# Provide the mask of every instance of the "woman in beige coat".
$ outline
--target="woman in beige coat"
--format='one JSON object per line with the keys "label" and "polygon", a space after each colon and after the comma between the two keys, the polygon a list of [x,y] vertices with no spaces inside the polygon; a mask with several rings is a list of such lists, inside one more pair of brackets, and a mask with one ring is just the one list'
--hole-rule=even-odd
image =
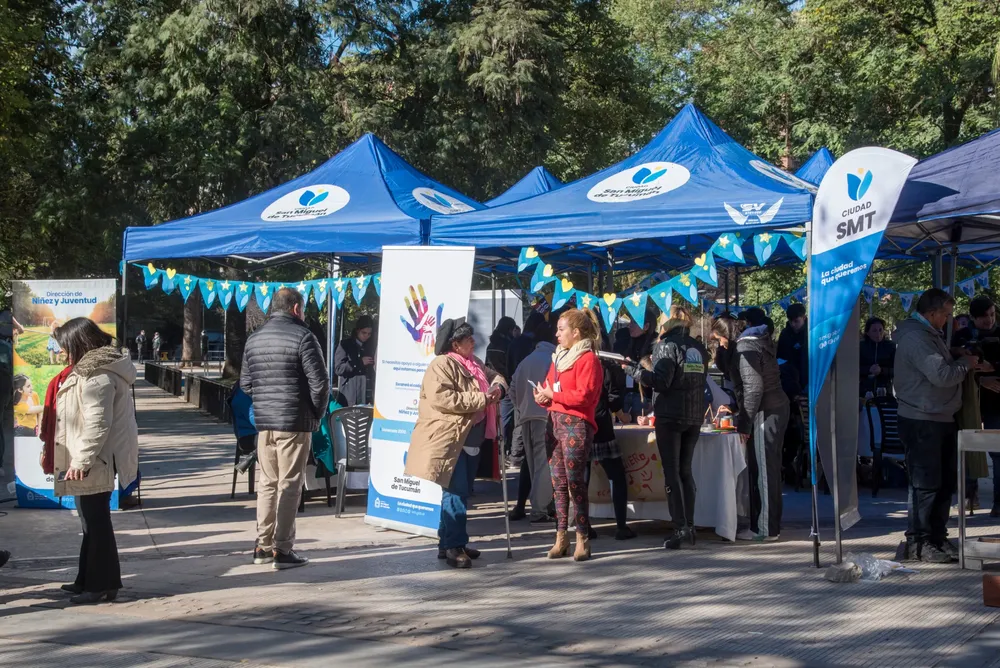
{"label": "woman in beige coat", "polygon": [[462,319],[444,321],[437,332],[435,351],[437,355],[425,371],[419,399],[418,416],[407,455],[405,473],[440,485],[443,489],[439,533],[439,558],[445,558],[450,566],[457,568],[471,568],[471,559],[479,558],[479,551],[468,547],[467,507],[483,441],[496,438],[497,406],[506,391],[506,383],[501,375],[487,368],[473,354],[475,344],[473,328]]}
{"label": "woman in beige coat", "polygon": [[89,319],[77,317],[56,330],[55,335],[74,368],[56,394],[54,454],[55,493],[60,496],[73,495],[82,524],[83,536],[77,578],[73,584],[63,585],[63,589],[75,594],[70,601],[75,604],[92,604],[104,600],[113,601],[122,585],[119,560],[110,511],[110,498],[115,486],[116,471],[121,486],[126,487],[133,482],[137,474],[138,446],[137,429],[131,388],[137,374],[127,351],[114,347],[112,338]]}

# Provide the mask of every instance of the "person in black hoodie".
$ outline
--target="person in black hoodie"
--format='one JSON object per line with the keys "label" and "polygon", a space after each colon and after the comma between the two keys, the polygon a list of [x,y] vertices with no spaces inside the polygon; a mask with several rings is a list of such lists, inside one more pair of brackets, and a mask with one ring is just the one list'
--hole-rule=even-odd
{"label": "person in black hoodie", "polygon": [[866,321],[864,329],[864,336],[860,344],[860,351],[859,396],[864,396],[870,391],[874,396],[879,388],[884,388],[888,396],[892,396],[892,385],[895,350],[895,342],[884,340],[885,330],[885,323],[881,318],[873,317]]}
{"label": "person in black hoodie", "polygon": [[771,336],[772,329],[763,310],[753,307],[741,314],[739,327],[744,328],[737,341],[732,375],[740,410],[737,421],[738,430],[748,444],[747,455],[750,484],[750,499],[751,529],[737,534],[739,540],[773,541],[779,538],[782,513],[782,446],[790,411],[788,398],[782,388],[779,367]]}
{"label": "person in black hoodie", "polygon": [[602,360],[604,375],[602,393],[595,412],[597,428],[591,453],[591,460],[599,463],[603,468],[611,484],[611,492],[617,528],[615,536],[616,540],[627,540],[637,536],[627,524],[628,485],[626,471],[620,447],[617,442],[614,430],[614,415],[623,409],[626,379],[624,371],[620,365],[608,360]]}
{"label": "person in black hoodie", "polygon": [[666,539],[663,546],[668,549],[679,549],[685,540],[695,545],[695,529],[694,520],[696,488],[692,472],[692,462],[707,404],[705,393],[707,373],[708,353],[702,344],[690,336],[692,321],[689,311],[679,306],[671,306],[670,317],[661,328],[662,333],[653,350],[653,371],[648,371],[638,367],[631,367],[635,379],[654,390],[653,411],[656,419],[655,426],[656,439],[665,477],[666,493],[671,516],[676,527],[674,534]]}
{"label": "person in black hoodie", "polygon": [[374,387],[375,365],[372,336],[373,330],[373,319],[367,315],[362,315],[355,323],[351,335],[342,340],[335,353],[334,362],[335,372],[338,376],[339,390],[346,402],[346,406],[350,406],[371,404]]}
{"label": "person in black hoodie", "polygon": [[800,385],[807,390],[808,386],[808,350],[807,335],[808,331],[805,306],[800,303],[790,305],[786,311],[787,323],[779,336],[777,348],[777,359],[783,359],[798,372]]}
{"label": "person in black hoodie", "polygon": [[486,366],[501,374],[509,383],[512,373],[508,375],[509,367],[507,357],[509,348],[514,339],[520,335],[520,331],[514,319],[508,316],[502,316],[490,337],[485,360]]}

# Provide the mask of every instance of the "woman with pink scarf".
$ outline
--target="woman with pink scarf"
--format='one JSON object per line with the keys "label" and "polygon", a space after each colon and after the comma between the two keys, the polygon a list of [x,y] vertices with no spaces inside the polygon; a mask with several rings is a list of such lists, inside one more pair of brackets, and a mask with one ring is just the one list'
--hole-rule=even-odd
{"label": "woman with pink scarf", "polygon": [[418,416],[407,455],[405,474],[433,482],[443,487],[438,558],[444,558],[451,567],[470,568],[472,560],[481,556],[479,551],[468,547],[467,518],[468,502],[482,447],[492,447],[497,434],[497,407],[507,388],[503,376],[487,368],[474,354],[475,342],[473,328],[463,319],[443,321],[437,331],[435,345],[436,357],[425,371],[420,392]]}

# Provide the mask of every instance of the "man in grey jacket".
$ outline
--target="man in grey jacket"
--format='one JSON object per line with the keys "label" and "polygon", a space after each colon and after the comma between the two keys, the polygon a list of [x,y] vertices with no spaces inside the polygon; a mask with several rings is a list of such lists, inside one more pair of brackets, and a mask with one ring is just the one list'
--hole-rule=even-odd
{"label": "man in grey jacket", "polygon": [[946,346],[941,331],[953,313],[954,301],[944,290],[933,288],[919,296],[914,314],[899,324],[892,338],[897,343],[894,384],[898,403],[899,435],[905,449],[906,464],[909,476],[908,525],[905,557],[933,563],[946,563],[957,559],[958,550],[947,538],[947,524],[953,495],[957,486],[957,425],[955,416],[961,407],[963,381],[970,370],[976,368],[976,357],[966,356],[956,359]]}
{"label": "man in grey jacket", "polygon": [[330,383],[320,344],[303,321],[304,301],[298,290],[283,288],[273,298],[270,318],[248,338],[243,359],[240,387],[253,401],[255,427],[258,431],[258,456],[262,477],[258,494],[257,513],[258,537],[253,560],[255,564],[272,564],[273,569],[286,569],[304,565],[309,562],[292,551],[295,537],[295,522],[312,435],[319,428],[328,406]]}
{"label": "man in grey jacket", "polygon": [[547,327],[536,327],[535,335],[539,339],[533,352],[520,362],[513,375],[508,395],[514,403],[515,428],[514,439],[523,445],[525,459],[530,473],[531,483],[530,499],[533,511],[529,521],[535,524],[546,524],[555,522],[552,512],[553,491],[546,449],[546,431],[549,412],[535,401],[531,381],[539,384],[543,383],[548,373],[556,347],[551,341],[551,330]]}

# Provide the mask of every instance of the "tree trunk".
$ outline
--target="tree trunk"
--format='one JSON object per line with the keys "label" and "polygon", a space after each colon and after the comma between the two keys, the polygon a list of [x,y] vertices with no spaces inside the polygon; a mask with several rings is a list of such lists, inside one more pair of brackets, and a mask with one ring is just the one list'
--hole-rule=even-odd
{"label": "tree trunk", "polygon": [[203,318],[202,299],[199,289],[191,293],[184,307],[184,331],[182,353],[182,361],[201,361],[202,357],[201,350],[201,333],[203,329]]}
{"label": "tree trunk", "polygon": [[223,372],[223,379],[238,378],[241,372],[243,355],[247,336],[246,313],[241,313],[236,309],[231,309],[227,313],[225,324],[225,354],[226,360]]}

